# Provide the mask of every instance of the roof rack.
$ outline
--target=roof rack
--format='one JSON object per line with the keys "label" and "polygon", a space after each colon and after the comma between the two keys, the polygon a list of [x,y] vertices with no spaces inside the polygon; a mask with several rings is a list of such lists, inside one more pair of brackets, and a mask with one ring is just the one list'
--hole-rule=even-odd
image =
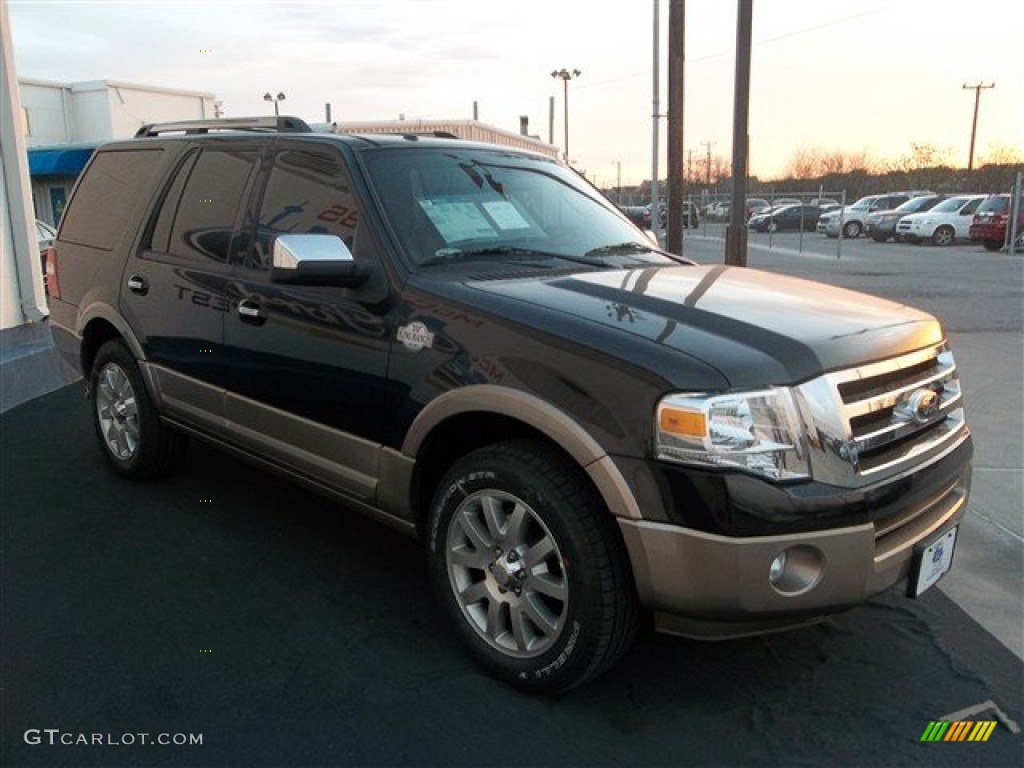
{"label": "roof rack", "polygon": [[166,133],[205,134],[215,131],[239,131],[293,133],[307,133],[312,131],[308,124],[300,118],[288,116],[229,118],[146,124],[139,128],[135,136],[136,138],[153,137]]}

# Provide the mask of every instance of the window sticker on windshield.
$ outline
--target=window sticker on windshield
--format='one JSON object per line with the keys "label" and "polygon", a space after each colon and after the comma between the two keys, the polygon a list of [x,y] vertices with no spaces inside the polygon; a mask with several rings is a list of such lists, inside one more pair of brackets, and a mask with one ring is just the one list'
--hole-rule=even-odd
{"label": "window sticker on windshield", "polygon": [[419,200],[419,205],[445,241],[449,243],[485,238],[497,238],[497,232],[475,203],[460,201]]}
{"label": "window sticker on windshield", "polygon": [[513,203],[502,200],[483,202],[483,207],[499,229],[505,230],[531,229],[530,225]]}

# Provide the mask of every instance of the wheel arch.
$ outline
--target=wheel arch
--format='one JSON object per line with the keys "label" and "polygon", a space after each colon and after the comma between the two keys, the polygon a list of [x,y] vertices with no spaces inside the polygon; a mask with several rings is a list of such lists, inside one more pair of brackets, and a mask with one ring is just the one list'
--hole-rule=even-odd
{"label": "wheel arch", "polygon": [[547,401],[529,393],[490,385],[476,385],[451,391],[435,399],[419,414],[408,431],[401,452],[415,461],[409,492],[412,511],[418,522],[422,520],[437,482],[454,461],[471,450],[508,439],[529,438],[541,439],[557,448],[583,472],[614,516],[641,520],[639,505],[619,469],[597,441],[577,422]]}
{"label": "wheel arch", "polygon": [[95,356],[101,346],[109,340],[118,338],[124,341],[129,350],[137,360],[144,360],[144,354],[141,345],[130,328],[113,308],[105,304],[94,304],[80,319],[79,335],[82,339],[80,351],[81,364],[83,375],[88,377]]}
{"label": "wheel arch", "polygon": [[88,382],[95,357],[101,347],[108,341],[119,340],[124,343],[133,357],[140,362],[139,368],[144,382],[149,394],[160,409],[159,400],[156,396],[158,390],[149,366],[145,365],[145,356],[142,346],[129,326],[113,308],[105,304],[97,304],[81,317],[79,335],[81,339],[80,354],[80,364],[83,378]]}

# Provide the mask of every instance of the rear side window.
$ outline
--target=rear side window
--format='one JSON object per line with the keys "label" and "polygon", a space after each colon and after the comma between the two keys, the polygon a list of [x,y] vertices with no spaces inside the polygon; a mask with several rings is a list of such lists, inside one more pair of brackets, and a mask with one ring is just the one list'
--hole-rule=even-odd
{"label": "rear side window", "polygon": [[149,247],[152,252],[165,254],[191,261],[212,261],[226,264],[238,245],[235,227],[241,201],[247,193],[249,181],[259,161],[259,150],[204,150],[189,156],[179,166],[168,188],[156,217]]}
{"label": "rear side window", "polygon": [[92,160],[80,182],[65,214],[60,234],[61,240],[107,251],[112,250],[125,233],[136,224],[135,210],[139,204],[148,200],[159,169],[162,151],[157,148],[120,151],[99,151]]}

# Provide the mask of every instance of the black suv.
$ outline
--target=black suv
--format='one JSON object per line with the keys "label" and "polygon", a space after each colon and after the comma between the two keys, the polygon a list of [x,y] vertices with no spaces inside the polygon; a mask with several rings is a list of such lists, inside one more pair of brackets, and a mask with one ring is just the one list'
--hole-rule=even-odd
{"label": "black suv", "polygon": [[134,138],[97,149],[74,191],[47,265],[55,340],[85,375],[98,442],[116,473],[133,478],[155,478],[175,464],[187,437],[202,438],[421,538],[440,601],[477,660],[499,677],[531,690],[563,691],[607,669],[627,648],[645,612],[661,630],[700,637],[732,636],[798,625],[850,607],[899,582],[916,596],[947,572],[969,487],[971,447],[955,364],[938,321],[921,311],[843,290],[747,269],[693,265],[661,251],[581,176],[547,158],[515,149],[433,137],[316,134],[294,117],[149,125]]}

